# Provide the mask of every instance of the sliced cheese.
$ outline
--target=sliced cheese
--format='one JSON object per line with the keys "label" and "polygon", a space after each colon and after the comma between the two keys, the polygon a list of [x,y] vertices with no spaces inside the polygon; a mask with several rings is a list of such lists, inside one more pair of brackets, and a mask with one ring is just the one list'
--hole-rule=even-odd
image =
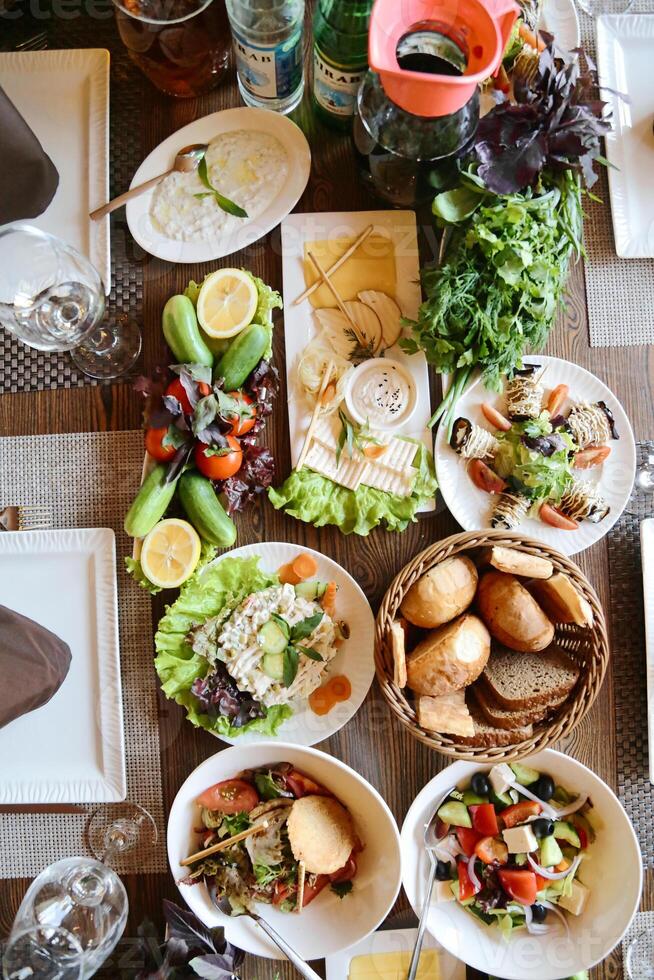
{"label": "sliced cheese", "polygon": [[384,453],[375,460],[385,468],[402,474],[412,468],[412,464],[416,454],[417,448],[415,443],[394,437],[389,440],[387,433],[371,431],[371,437],[382,443],[387,444]]}
{"label": "sliced cheese", "polygon": [[344,303],[344,307],[365,338],[367,348],[368,346],[374,355],[382,348],[383,342],[382,325],[376,313],[367,305],[358,301],[349,301]]}
{"label": "sliced cheese", "polygon": [[[393,296],[396,290],[396,277],[394,243],[390,238],[378,232],[372,232],[336,272],[330,275],[330,279],[343,300],[355,300],[363,285],[368,290],[378,290]],[[306,285],[310,286],[320,277],[308,256],[310,250],[327,273],[334,264],[351,247],[358,235],[336,237],[326,240],[304,242],[304,274]],[[314,308],[327,307],[336,307],[336,302],[329,288],[323,284],[311,294],[309,299]]]}
{"label": "sliced cheese", "polygon": [[[406,980],[411,960],[412,954],[411,950],[363,955],[354,957],[350,963],[347,980]],[[433,949],[423,949],[415,980],[441,980],[440,961],[438,951]]]}
{"label": "sliced cheese", "polygon": [[363,473],[363,465],[355,460],[352,460],[344,453],[337,464],[335,452],[317,443],[313,443],[306,456],[305,465],[321,475],[326,477],[334,482],[351,490],[356,490],[360,484]]}
{"label": "sliced cheese", "polygon": [[329,449],[336,450],[337,442],[341,427],[341,423],[337,416],[331,414],[320,416],[314,428],[314,441]]}
{"label": "sliced cheese", "polygon": [[367,462],[360,481],[365,485],[402,497],[410,496],[415,478],[415,470],[406,474],[395,472],[383,466],[383,457],[377,460],[371,460]]}
{"label": "sliced cheese", "polygon": [[402,313],[397,303],[386,293],[374,290],[365,290],[358,293],[358,299],[372,309],[377,314],[382,327],[383,343],[384,349],[393,346],[399,339],[402,333]]}
{"label": "sliced cheese", "polygon": [[332,309],[320,308],[315,311],[316,317],[323,332],[324,338],[338,356],[349,360],[356,345],[356,339],[352,335],[352,328],[346,316],[338,309]]}

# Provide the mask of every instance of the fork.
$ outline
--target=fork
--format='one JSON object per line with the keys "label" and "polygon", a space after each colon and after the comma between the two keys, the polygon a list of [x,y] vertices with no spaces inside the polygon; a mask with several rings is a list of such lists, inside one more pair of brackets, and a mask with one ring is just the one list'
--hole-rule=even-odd
{"label": "fork", "polygon": [[40,505],[11,505],[0,509],[0,531],[20,531],[46,529],[52,527],[52,516],[48,507]]}
{"label": "fork", "polygon": [[41,32],[28,39],[15,45],[15,51],[33,51],[46,49],[48,45],[48,38],[46,32]]}

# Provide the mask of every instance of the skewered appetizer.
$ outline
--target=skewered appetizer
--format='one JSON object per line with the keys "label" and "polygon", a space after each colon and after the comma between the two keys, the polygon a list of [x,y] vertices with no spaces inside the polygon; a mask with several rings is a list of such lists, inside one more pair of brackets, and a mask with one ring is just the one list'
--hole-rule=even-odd
{"label": "skewered appetizer", "polygon": [[568,385],[557,385],[546,399],[539,365],[528,365],[506,381],[506,416],[486,402],[481,407],[484,417],[493,426],[494,432],[463,417],[455,420],[450,445],[468,464],[468,473],[477,487],[496,496],[490,523],[493,528],[511,530],[519,526],[527,516],[537,517],[550,526],[566,530],[575,530],[583,519],[597,524],[608,515],[610,508],[595,485],[579,477],[578,471],[600,466],[611,452],[608,442],[619,437],[613,416],[605,402],[573,404],[566,416],[561,412],[569,397]]}

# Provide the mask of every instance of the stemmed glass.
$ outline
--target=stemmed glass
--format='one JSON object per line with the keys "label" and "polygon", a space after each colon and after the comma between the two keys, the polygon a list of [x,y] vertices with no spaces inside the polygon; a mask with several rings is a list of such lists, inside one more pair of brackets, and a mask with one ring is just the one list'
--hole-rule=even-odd
{"label": "stemmed glass", "polygon": [[632,494],[625,508],[626,512],[640,518],[654,517],[654,453],[650,450],[642,450],[642,454],[638,461]]}
{"label": "stemmed glass", "polygon": [[96,859],[124,874],[139,871],[149,851],[153,849],[158,841],[158,833],[156,825],[150,813],[138,804],[127,801],[100,807],[92,813],[86,828],[87,842]]}
{"label": "stemmed glass", "polygon": [[626,967],[629,980],[654,980],[654,929],[648,927],[638,934],[629,944],[626,954]]}
{"label": "stemmed glass", "polygon": [[40,926],[35,926],[22,930],[13,932],[5,947],[2,959],[2,973],[4,980],[64,980],[83,980],[83,951],[79,940],[71,933],[65,929]]}
{"label": "stemmed glass", "polygon": [[0,229],[0,325],[27,345],[43,351],[71,351],[71,359],[83,373],[98,379],[114,378],[128,371],[136,361],[141,351],[141,334],[136,324],[128,320],[116,320],[110,324],[105,321],[105,292],[99,273],[89,261],[73,248],[55,237],[26,224],[12,224]]}

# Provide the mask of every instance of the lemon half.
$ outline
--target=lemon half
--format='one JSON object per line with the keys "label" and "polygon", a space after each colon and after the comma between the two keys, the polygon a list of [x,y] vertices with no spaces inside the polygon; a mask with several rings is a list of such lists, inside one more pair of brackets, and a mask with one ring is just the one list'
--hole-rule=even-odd
{"label": "lemon half", "polygon": [[251,322],[255,314],[258,303],[258,294],[256,286],[250,275],[242,270],[234,268],[219,269],[205,278],[199,293],[197,303],[197,315],[200,326],[211,338],[227,338],[235,336]]}
{"label": "lemon half", "polygon": [[172,518],[160,521],[148,534],[143,541],[140,559],[143,572],[153,584],[162,588],[175,588],[179,586],[191,576],[199,561],[201,550],[201,540],[195,529],[186,521],[181,519]]}

